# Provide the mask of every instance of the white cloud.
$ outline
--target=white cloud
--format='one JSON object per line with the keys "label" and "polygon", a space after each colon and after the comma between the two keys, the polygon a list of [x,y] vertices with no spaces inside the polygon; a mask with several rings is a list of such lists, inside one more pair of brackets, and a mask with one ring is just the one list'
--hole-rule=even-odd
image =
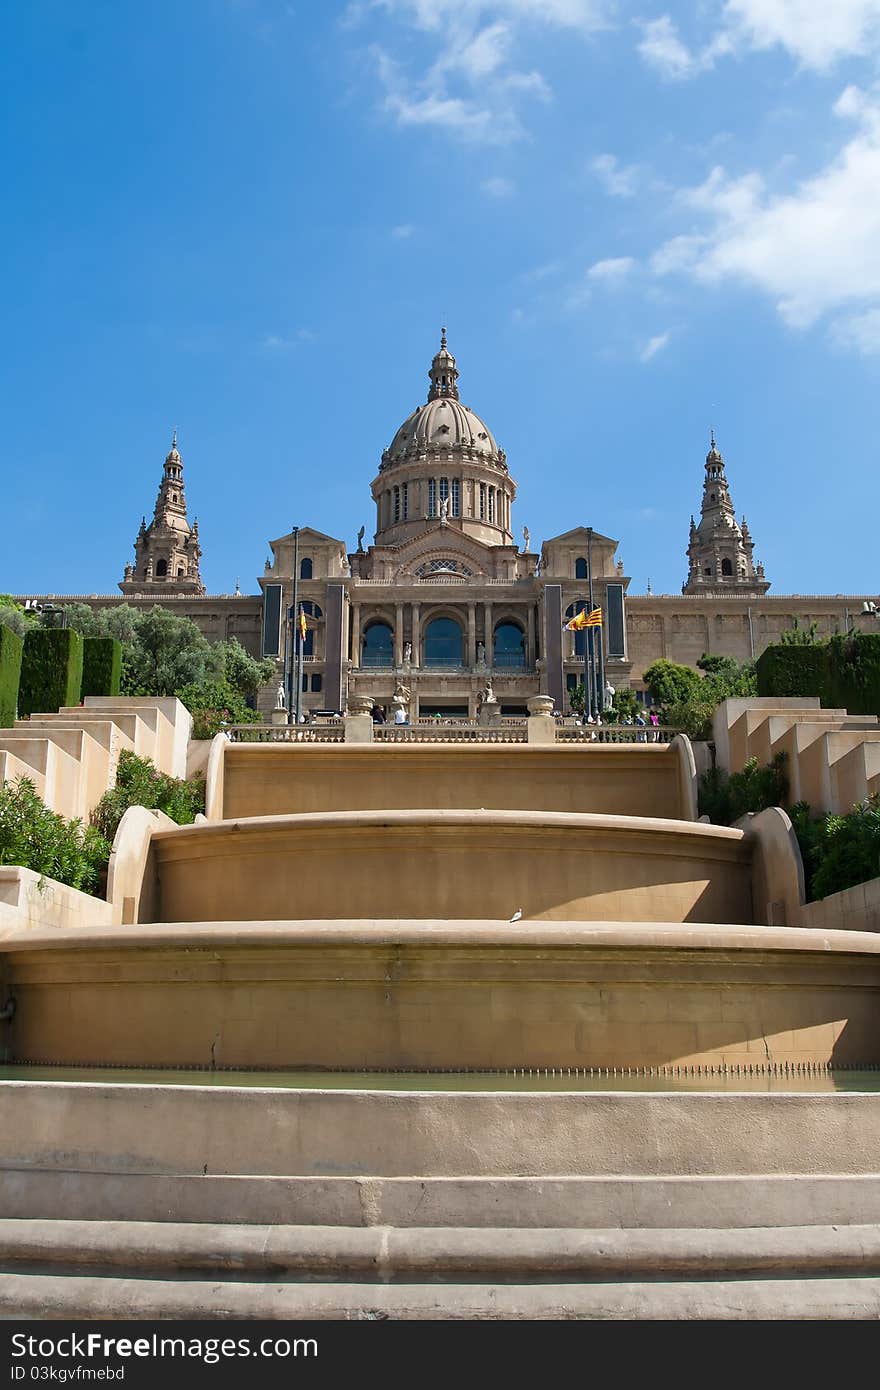
{"label": "white cloud", "polygon": [[649,339],[639,352],[639,358],[645,364],[651,360],[668,345],[671,336],[669,330]]}
{"label": "white cloud", "polygon": [[500,176],[493,176],[483,181],[481,186],[484,192],[493,197],[501,199],[511,196],[515,191],[516,184],[510,179]]}
{"label": "white cloud", "polygon": [[857,352],[864,356],[880,354],[880,307],[876,307],[862,313],[843,317],[835,321],[832,326],[832,337],[840,346]]}
{"label": "white cloud", "polygon": [[664,77],[674,80],[691,76],[704,65],[703,61],[692,53],[679,38],[674,22],[665,15],[657,19],[642,24],[643,37],[637,48],[644,60]]}
{"label": "white cloud", "polygon": [[793,192],[774,195],[755,172],[735,180],[717,167],[701,187],[686,192],[682,201],[707,223],[706,229],[677,236],[660,247],[650,262],[656,274],[684,273],[707,285],[735,281],[751,285],[771,296],[784,320],[792,327],[805,329],[825,315],[845,314],[835,330],[836,337],[864,351],[870,339],[873,311],[880,306],[880,96],[847,88],[833,109],[839,117],[857,120],[860,128],[827,166],[798,185]]}
{"label": "white cloud", "polygon": [[[524,133],[519,111],[524,99],[550,100],[552,93],[542,73],[517,64],[517,52],[524,50],[526,37],[536,29],[568,31],[588,36],[606,25],[606,11],[614,0],[357,0],[345,13],[348,28],[384,18],[388,35],[372,47],[377,75],[384,90],[383,108],[403,127],[432,126],[472,143],[503,144],[521,138]],[[411,39],[414,31],[423,36],[418,43],[417,74],[397,56],[396,39]]]}
{"label": "white cloud", "polygon": [[601,260],[593,264],[589,269],[587,273],[589,279],[607,284],[617,283],[626,278],[635,266],[635,260],[631,257],[619,257]]}
{"label": "white cloud", "polygon": [[309,329],[302,327],[296,330],[290,337],[277,333],[269,333],[264,335],[260,345],[264,350],[274,352],[288,352],[303,343],[314,341],[315,334]]}
{"label": "white cloud", "polygon": [[643,37],[637,48],[645,61],[667,79],[678,80],[692,77],[713,67],[719,58],[782,47],[804,68],[825,72],[847,57],[880,56],[880,0],[770,0],[725,0],[721,13],[721,25],[706,45],[696,49],[689,48],[680,37],[676,25],[668,14],[641,24]]}
{"label": "white cloud", "polygon": [[727,0],[724,10],[724,19],[732,45],[746,45],[754,49],[765,49],[781,44],[804,66],[819,70],[827,69],[847,56],[864,56],[880,48],[880,0],[795,0]]}
{"label": "white cloud", "polygon": [[400,224],[395,226],[391,230],[391,236],[396,239],[407,239],[411,237],[414,231],[414,226],[411,224]]}
{"label": "white cloud", "polygon": [[594,158],[589,168],[596,174],[609,196],[627,198],[635,196],[637,189],[640,171],[637,165],[622,166],[614,155],[607,152]]}

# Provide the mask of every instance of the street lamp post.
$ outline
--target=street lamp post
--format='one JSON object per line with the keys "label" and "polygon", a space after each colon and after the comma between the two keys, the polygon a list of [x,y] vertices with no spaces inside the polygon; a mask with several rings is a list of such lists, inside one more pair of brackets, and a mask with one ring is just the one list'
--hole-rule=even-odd
{"label": "street lamp post", "polygon": [[299,577],[298,544],[299,526],[294,526],[291,531],[294,541],[293,586],[293,601],[288,613],[288,632],[287,649],[289,656],[289,678],[287,703],[288,713],[288,724],[298,724],[301,708],[301,655],[298,644],[299,636],[298,613],[298,585]]}
{"label": "street lamp post", "polygon": [[[588,718],[592,718],[594,713],[594,675],[593,628],[590,626],[585,629],[584,670],[585,702],[585,713]],[[593,528],[587,526],[587,561],[588,595],[589,613],[593,612],[592,556],[591,552]]]}

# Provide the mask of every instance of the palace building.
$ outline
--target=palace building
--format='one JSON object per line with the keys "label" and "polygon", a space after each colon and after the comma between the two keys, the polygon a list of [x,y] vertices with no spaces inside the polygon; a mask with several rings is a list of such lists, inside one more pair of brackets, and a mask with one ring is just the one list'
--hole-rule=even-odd
{"label": "palace building", "polygon": [[427,398],[402,422],[382,456],[370,489],[376,510],[373,543],[348,552],[345,542],[305,526],[273,540],[257,595],[208,595],[201,580],[198,521],[188,522],[181,457],[176,435],[166,459],[152,522],[137,532],[134,563],[126,565],[119,595],[20,596],[139,607],[167,603],[193,619],[210,640],[237,637],[252,654],[275,657],[279,676],[261,695],[260,706],[269,709],[289,667],[294,587],[308,624],[300,672],[302,709],[342,710],[357,696],[388,708],[397,685],[409,689],[411,714],[473,716],[488,679],[505,714],[525,713],[529,696],[548,693],[560,710],[567,709],[567,693],[583,679],[585,634],[565,631],[565,622],[590,602],[603,609],[602,652],[605,681],[643,691],[642,671],[658,656],[693,665],[705,651],[749,660],[798,620],[825,635],[863,625],[863,596],[772,596],[745,520],[737,521],[722,454],[713,437],[706,462],[699,524],[692,516],[687,548],[688,572],[680,595],[632,595],[615,539],[583,526],[572,527],[533,550],[525,527],[521,546],[515,538],[513,511],[517,488],[507,458],[488,425],[459,396],[459,371],[444,331],[429,370]]}

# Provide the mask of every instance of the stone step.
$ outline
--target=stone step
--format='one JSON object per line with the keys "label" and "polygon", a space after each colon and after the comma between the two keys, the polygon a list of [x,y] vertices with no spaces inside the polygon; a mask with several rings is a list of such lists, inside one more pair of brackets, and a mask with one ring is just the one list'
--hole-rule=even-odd
{"label": "stone step", "polygon": [[859,1277],[880,1276],[880,1225],[637,1230],[560,1228],[338,1227],[167,1222],[163,1223],[0,1220],[0,1270],[114,1275],[121,1271],[176,1278],[207,1271],[215,1278],[320,1278],[333,1283],[370,1276],[383,1280],[488,1275],[502,1283],[529,1277],[588,1277],[608,1279],[738,1275],[853,1274]]}
{"label": "stone step", "polygon": [[130,1222],[225,1222],[233,1214],[239,1222],[331,1227],[467,1227],[663,1229],[672,1225],[679,1229],[744,1229],[763,1226],[880,1225],[880,1174],[844,1174],[552,1177],[310,1177],[97,1172],[6,1167],[0,1183],[0,1219]]}
{"label": "stone step", "polygon": [[407,1319],[540,1320],[744,1320],[797,1319],[876,1320],[880,1314],[880,1278],[850,1276],[740,1279],[556,1282],[499,1285],[490,1282],[300,1283],[66,1276],[12,1273],[0,1275],[0,1316],[22,1319],[155,1319],[364,1320]]}

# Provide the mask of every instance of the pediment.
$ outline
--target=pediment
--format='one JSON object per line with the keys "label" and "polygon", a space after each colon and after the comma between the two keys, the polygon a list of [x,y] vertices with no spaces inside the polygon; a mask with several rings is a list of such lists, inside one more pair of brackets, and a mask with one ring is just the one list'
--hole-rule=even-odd
{"label": "pediment", "polygon": [[[586,527],[580,526],[560,535],[544,540],[544,547],[565,543],[572,544],[581,544],[586,548],[588,541],[588,532]],[[593,530],[592,535],[592,545],[607,546],[616,549],[619,541]]]}

